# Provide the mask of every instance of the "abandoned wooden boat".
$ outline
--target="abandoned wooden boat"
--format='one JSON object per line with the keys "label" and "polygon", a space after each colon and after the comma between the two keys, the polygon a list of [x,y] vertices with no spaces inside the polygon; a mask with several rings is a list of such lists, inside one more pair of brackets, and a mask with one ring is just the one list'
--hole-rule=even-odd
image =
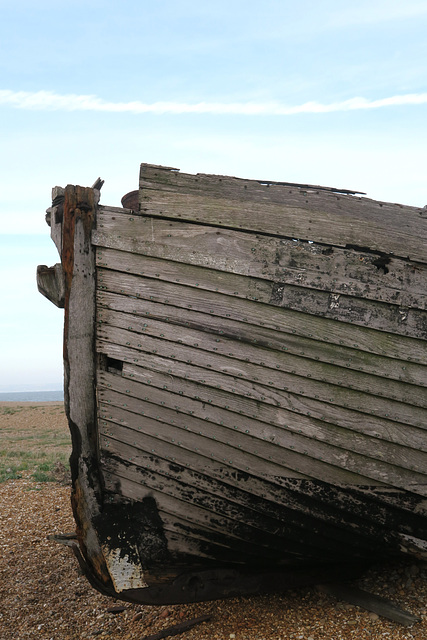
{"label": "abandoned wooden boat", "polygon": [[102,592],[125,600],[147,603],[183,602],[256,591],[274,585],[291,586],[332,577],[383,557],[405,553],[427,558],[427,292],[427,209],[373,201],[349,190],[206,175],[188,175],[171,168],[142,164],[139,191],[127,195],[124,208],[98,205],[100,180],[91,189],[74,186],[55,188],[47,219],[62,262],[54,267],[38,267],[39,291],[65,310],[64,353],[66,407],[72,438],[72,501],[77,527],[75,551],[91,583]]}

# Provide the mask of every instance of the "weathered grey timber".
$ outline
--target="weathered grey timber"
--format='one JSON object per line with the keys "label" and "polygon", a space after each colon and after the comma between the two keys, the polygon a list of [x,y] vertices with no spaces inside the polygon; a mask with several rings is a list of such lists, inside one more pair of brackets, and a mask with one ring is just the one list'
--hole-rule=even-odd
{"label": "weathered grey timber", "polygon": [[100,180],[90,190],[77,187],[55,188],[47,218],[62,264],[38,269],[39,290],[65,311],[64,354],[67,413],[73,438],[73,506],[78,529],[74,550],[91,583],[102,592],[126,600],[147,603],[184,602],[317,582],[344,580],[379,558],[405,553],[427,558],[427,209],[373,201],[347,190],[204,175],[188,175],[169,168],[142,164],[139,193],[125,197],[131,208],[98,205]]}

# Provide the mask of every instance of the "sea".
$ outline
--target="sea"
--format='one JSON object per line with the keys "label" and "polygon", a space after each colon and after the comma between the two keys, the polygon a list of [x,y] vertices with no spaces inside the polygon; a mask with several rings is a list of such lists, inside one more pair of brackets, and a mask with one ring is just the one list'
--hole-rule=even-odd
{"label": "sea", "polygon": [[0,392],[0,402],[37,402],[60,401],[64,401],[64,394],[63,390],[52,390],[48,391],[31,391],[9,392]]}

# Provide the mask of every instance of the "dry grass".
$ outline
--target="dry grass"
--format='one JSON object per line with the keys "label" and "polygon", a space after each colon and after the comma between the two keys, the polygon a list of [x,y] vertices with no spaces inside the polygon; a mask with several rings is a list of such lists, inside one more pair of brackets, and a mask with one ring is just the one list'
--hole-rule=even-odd
{"label": "dry grass", "polygon": [[20,479],[23,474],[30,475],[32,479],[43,482],[57,480],[64,480],[69,477],[68,461],[71,450],[71,441],[66,419],[63,403],[55,402],[35,404],[27,403],[0,403],[0,482],[12,479]]}

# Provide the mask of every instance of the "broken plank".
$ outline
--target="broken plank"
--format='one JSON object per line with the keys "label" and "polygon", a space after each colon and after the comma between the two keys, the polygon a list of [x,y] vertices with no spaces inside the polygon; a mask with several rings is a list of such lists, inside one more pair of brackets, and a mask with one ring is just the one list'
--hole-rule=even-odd
{"label": "broken plank", "polygon": [[[191,379],[229,390],[236,394],[281,406],[288,403],[288,394],[316,399],[322,402],[332,404],[396,421],[422,427],[425,423],[426,413],[425,409],[346,387],[344,380],[342,385],[332,384],[324,380],[318,380],[299,375],[293,370],[289,372],[278,370],[266,369],[263,365],[221,356],[213,352],[205,352],[198,346],[188,346],[142,335],[107,325],[102,325],[98,330],[98,340],[109,344],[109,350],[115,350],[119,354],[121,349],[128,347],[135,351],[133,361],[144,366],[144,354],[149,354],[169,360],[169,368],[176,374],[184,369]],[[187,364],[193,365],[195,370],[188,369]],[[101,342],[99,348],[102,353]]]}
{"label": "broken plank", "polygon": [[142,640],[161,640],[167,637],[181,634],[191,629],[195,626],[204,622],[208,622],[212,617],[209,615],[205,615],[186,621],[182,622],[162,630],[161,631],[151,635],[142,637]]}
{"label": "broken plank", "polygon": [[[305,420],[316,425],[322,423],[334,425],[380,439],[403,444],[409,447],[417,447],[426,452],[426,445],[422,443],[423,433],[408,426],[407,422],[401,423],[369,414],[362,414],[358,411],[290,393],[281,394],[282,400],[279,404],[275,402],[261,402],[247,393],[237,394],[230,389],[214,383],[210,384],[206,376],[206,371],[198,369],[190,364],[184,364],[172,369],[170,361],[154,355],[146,354],[138,367],[133,371],[134,364],[138,364],[140,357],[134,350],[123,347],[119,348],[107,343],[100,345],[100,352],[112,358],[121,358],[123,369],[120,377],[130,381],[136,376],[154,387],[167,389],[173,394],[183,395],[190,398],[202,399],[205,404],[229,409],[235,413],[255,418],[267,423],[287,428],[291,424],[305,432],[306,425]],[[98,375],[103,376],[105,372],[99,371]]]}

